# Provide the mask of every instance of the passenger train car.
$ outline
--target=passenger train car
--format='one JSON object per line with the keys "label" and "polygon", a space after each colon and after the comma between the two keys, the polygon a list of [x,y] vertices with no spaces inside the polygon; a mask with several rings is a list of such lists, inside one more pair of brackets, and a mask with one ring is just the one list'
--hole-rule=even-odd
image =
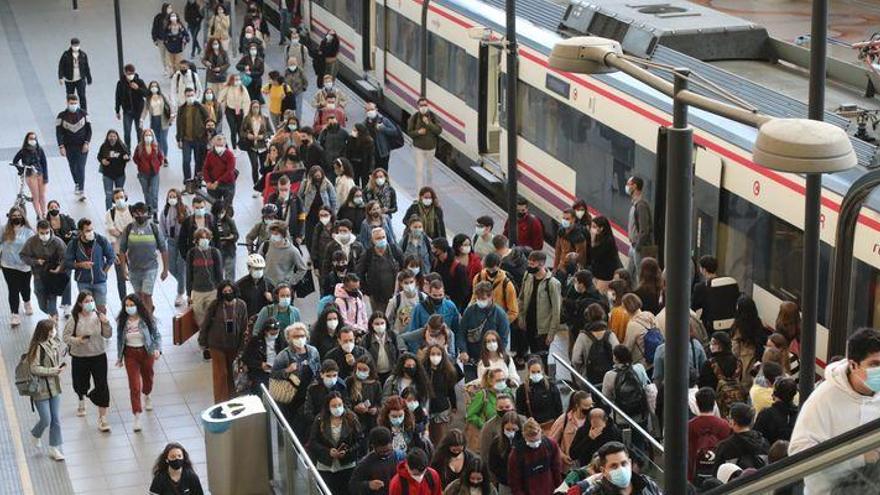
{"label": "passenger train car", "polygon": [[[542,0],[518,0],[519,90],[520,127],[518,131],[519,191],[549,218],[555,218],[577,198],[584,198],[596,214],[610,218],[621,253],[626,253],[629,200],[624,191],[625,179],[634,173],[646,179],[648,197],[657,208],[660,204],[657,149],[664,144],[660,128],[672,123],[670,99],[623,74],[588,76],[561,72],[549,67],[548,58],[553,45],[562,37],[554,31],[565,8]],[[331,28],[340,36],[342,74],[356,84],[365,81],[379,88],[381,108],[402,122],[414,111],[422,82],[421,50],[426,49],[425,92],[432,108],[441,121],[446,146],[438,154],[446,163],[479,180],[489,174],[502,178],[508,132],[503,126],[505,52],[500,48],[484,45],[467,35],[470,28],[489,27],[497,40],[504,35],[503,0],[432,0],[426,7],[423,0],[309,0],[303,18],[315,43]],[[750,161],[756,130],[698,110],[692,110],[696,149],[695,221],[696,225],[694,255],[713,254],[720,259],[722,272],[738,279],[742,289],[754,297],[765,323],[773,327],[780,301],[798,299],[801,281],[804,180],[801,176],[771,171]],[[856,231],[854,325],[880,325],[880,200],[872,196],[862,210]],[[826,319],[831,255],[840,203],[851,183],[866,171],[876,150],[865,143],[855,143],[860,159],[859,168],[823,179],[820,323]],[[820,324],[817,364],[824,368],[828,333]],[[664,49],[665,57],[710,71],[711,66]],[[765,89],[763,98],[782,101],[786,97]],[[794,100],[785,103],[792,108],[806,107]]]}

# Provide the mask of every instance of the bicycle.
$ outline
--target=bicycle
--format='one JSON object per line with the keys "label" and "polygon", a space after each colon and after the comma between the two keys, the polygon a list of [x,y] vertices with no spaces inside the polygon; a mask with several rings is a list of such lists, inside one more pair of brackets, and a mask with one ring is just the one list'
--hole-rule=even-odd
{"label": "bicycle", "polygon": [[32,197],[28,195],[28,189],[26,183],[26,178],[29,172],[37,172],[36,166],[30,165],[11,163],[8,164],[16,168],[19,179],[19,188],[13,206],[21,209],[27,215],[27,204],[32,203]]}

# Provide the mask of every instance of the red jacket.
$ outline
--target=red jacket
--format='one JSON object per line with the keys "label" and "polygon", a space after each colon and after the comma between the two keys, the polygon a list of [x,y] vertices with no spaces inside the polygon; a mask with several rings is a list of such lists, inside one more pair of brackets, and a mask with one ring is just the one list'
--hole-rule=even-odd
{"label": "red jacket", "polygon": [[[418,484],[410,474],[406,466],[406,461],[401,461],[397,467],[397,474],[391,479],[388,491],[388,495],[442,495],[443,488],[441,482],[439,474],[433,468],[427,467],[423,480]],[[407,492],[403,491],[405,484],[407,488]]]}
{"label": "red jacket", "polygon": [[536,449],[527,446],[521,437],[516,440],[508,460],[508,483],[513,495],[525,495],[552,494],[563,480],[561,454],[560,450],[556,442],[549,438],[543,436],[541,445]]}
{"label": "red jacket", "polygon": [[148,176],[153,176],[158,174],[164,161],[164,156],[155,141],[151,146],[151,153],[146,153],[146,145],[142,143],[136,147],[133,159],[137,167],[139,173]]}
{"label": "red jacket", "polygon": [[230,149],[226,148],[223,154],[219,155],[210,147],[207,152],[203,169],[204,180],[209,183],[216,181],[224,185],[234,184],[236,179],[235,170],[235,157]]}
{"label": "red jacket", "polygon": [[[688,479],[693,481],[695,471],[697,456],[697,451],[701,442],[705,448],[712,443],[711,438],[713,435],[717,441],[713,446],[717,446],[717,443],[726,438],[731,434],[731,428],[725,420],[715,416],[697,416],[688,421]],[[707,441],[702,443],[701,439],[702,436],[707,436]]]}
{"label": "red jacket", "polygon": [[[535,250],[542,250],[544,243],[544,234],[543,225],[540,219],[529,212],[525,217],[518,218],[517,223],[517,245],[522,246],[528,246]],[[509,237],[509,222],[505,222],[504,235]]]}

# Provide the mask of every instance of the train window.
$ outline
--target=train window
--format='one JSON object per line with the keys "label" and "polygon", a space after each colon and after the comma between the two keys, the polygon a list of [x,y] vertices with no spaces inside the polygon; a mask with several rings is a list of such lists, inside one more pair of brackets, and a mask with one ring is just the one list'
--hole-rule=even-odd
{"label": "train window", "polygon": [[388,48],[390,53],[402,61],[416,71],[420,71],[421,34],[418,24],[390,9],[387,10],[388,36]]}
{"label": "train window", "polygon": [[358,34],[362,34],[362,28],[363,4],[361,0],[315,0],[316,3],[346,24],[354,29]]}
{"label": "train window", "polygon": [[376,32],[376,43],[378,48],[385,51],[387,48],[385,44],[385,31],[386,29],[385,12],[384,6],[378,3],[375,4],[376,10],[376,16],[375,20]]}
{"label": "train window", "polygon": [[436,34],[430,33],[428,40],[428,52],[427,77],[438,85],[467,103],[469,107],[476,108],[478,97],[478,82],[479,64],[477,58],[470,55],[461,47],[444,39]]}
{"label": "train window", "polygon": [[855,283],[852,287],[859,288],[851,291],[850,306],[852,310],[852,328],[858,328],[866,326],[874,328],[880,328],[880,272],[876,268],[856,259],[855,263]]}

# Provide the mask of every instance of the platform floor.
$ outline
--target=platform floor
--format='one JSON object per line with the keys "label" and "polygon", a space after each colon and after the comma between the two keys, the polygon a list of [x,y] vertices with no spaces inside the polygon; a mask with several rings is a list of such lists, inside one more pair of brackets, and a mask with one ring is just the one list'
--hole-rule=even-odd
{"label": "platform floor", "polygon": [[[0,494],[62,495],[67,494],[144,494],[149,484],[151,466],[167,441],[180,441],[189,451],[205,484],[205,449],[198,415],[212,402],[210,364],[203,361],[195,343],[172,347],[170,323],[174,313],[175,281],[156,282],[157,315],[165,342],[163,355],[156,367],[155,410],[142,415],[143,432],[133,434],[125,369],[111,367],[116,358],[115,345],[109,353],[112,402],[110,413],[111,433],[99,433],[96,427],[96,410],[90,406],[87,418],[75,417],[76,399],[67,373],[63,379],[62,424],[66,462],[54,462],[29,444],[28,431],[37,420],[27,401],[15,395],[12,376],[19,355],[25,350],[35,323],[44,316],[38,311],[15,330],[10,327],[5,283],[0,288]],[[5,68],[0,103],[4,125],[0,129],[0,160],[10,161],[27,131],[36,130],[48,152],[50,172],[49,197],[60,200],[63,211],[77,218],[104,219],[103,192],[94,156],[107,130],[120,127],[112,111],[116,72],[112,2],[79,0],[79,12],[72,12],[69,0],[0,0],[0,67]],[[58,58],[73,36],[79,37],[92,65],[94,84],[87,88],[94,138],[87,168],[87,203],[76,202],[66,161],[56,153],[53,118],[64,106],[64,90],[55,78]],[[390,172],[402,212],[411,201],[417,184],[428,183],[438,191],[450,233],[472,232],[474,217],[490,213],[501,226],[502,211],[438,161],[422,176],[415,176],[410,145],[393,153]],[[158,0],[122,2],[125,61],[134,63],[145,82],[156,78],[167,88],[156,51],[149,38],[150,22],[162,3]],[[238,153],[240,173],[235,207],[238,229],[246,231],[259,216],[260,200],[249,197],[249,165],[244,154]],[[172,147],[169,167],[161,170],[161,193],[182,183],[180,153]],[[6,210],[18,188],[13,169],[4,165],[0,169],[0,208]],[[274,40],[268,46],[267,70],[285,66],[274,30]],[[133,203],[143,197],[131,164],[126,188]],[[306,321],[315,319],[315,295],[298,304]],[[347,109],[353,123],[364,118],[361,102],[354,96]],[[113,289],[108,294],[110,312],[115,315],[121,307]],[[244,273],[245,252],[238,253],[238,275]],[[395,228],[401,229],[401,218],[395,218]],[[180,13],[184,3],[177,0],[175,5]]]}

